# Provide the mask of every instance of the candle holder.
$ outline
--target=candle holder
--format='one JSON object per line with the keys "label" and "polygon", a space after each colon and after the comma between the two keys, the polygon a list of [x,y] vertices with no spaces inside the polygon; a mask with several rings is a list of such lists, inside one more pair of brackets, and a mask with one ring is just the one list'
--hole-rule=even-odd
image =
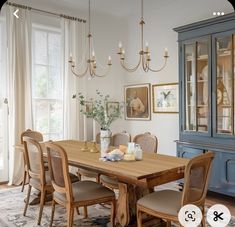
{"label": "candle holder", "polygon": [[90,151],[90,150],[87,145],[87,141],[84,141],[84,145],[81,149],[81,151],[86,152]]}
{"label": "candle holder", "polygon": [[97,149],[96,142],[91,143],[93,144],[91,149],[90,150],[91,153],[98,153],[100,151]]}

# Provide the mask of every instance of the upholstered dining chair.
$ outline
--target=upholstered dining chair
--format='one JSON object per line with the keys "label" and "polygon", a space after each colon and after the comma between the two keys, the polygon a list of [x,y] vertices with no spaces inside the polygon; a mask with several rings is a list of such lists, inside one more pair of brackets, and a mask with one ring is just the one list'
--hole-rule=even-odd
{"label": "upholstered dining chair", "polygon": [[45,169],[43,157],[43,150],[41,145],[35,140],[31,138],[24,136],[23,135],[24,151],[25,157],[27,170],[29,179],[28,191],[27,195],[26,202],[23,214],[25,216],[27,211],[27,207],[28,207],[31,190],[32,187],[40,191],[41,192],[39,214],[38,220],[37,224],[40,225],[45,199],[46,192],[51,192],[52,194],[53,189],[48,171],[45,171]]}
{"label": "upholstered dining chair", "polygon": [[[21,134],[21,144],[23,144],[23,137],[26,136],[31,138],[39,142],[42,142],[43,140],[43,136],[40,132],[36,131],[32,131],[31,129],[28,129],[22,133]],[[23,151],[24,172],[22,186],[22,190],[21,190],[23,193],[25,185],[26,184],[27,174],[26,159],[24,154],[25,154]]]}
{"label": "upholstered dining chair", "polygon": [[71,227],[73,225],[74,209],[81,206],[88,206],[100,203],[112,203],[111,220],[111,226],[114,226],[115,212],[115,204],[116,204],[114,192],[98,183],[93,181],[80,181],[72,184],[68,175],[68,160],[67,155],[65,151],[62,147],[52,143],[53,142],[49,142],[45,144],[47,150],[48,156],[48,160],[52,183],[54,189],[52,206],[52,210],[50,226],[52,227],[54,215],[56,202],[57,203],[67,208],[67,227]]}
{"label": "upholstered dining chair", "polygon": [[[127,147],[128,142],[132,141],[131,140],[131,135],[125,131],[122,131],[124,132],[114,134],[112,137],[112,145],[115,147],[119,147],[119,145],[126,145]],[[112,189],[118,189],[118,180],[114,177],[107,176],[105,175],[101,175],[100,178],[100,182],[107,187],[108,187]]]}
{"label": "upholstered dining chair", "polygon": [[135,143],[140,145],[143,151],[146,152],[157,153],[158,143],[157,137],[148,132],[145,132],[147,133],[137,135],[134,137],[133,142],[135,142]]}
{"label": "upholstered dining chair", "polygon": [[203,219],[200,226],[205,226],[204,210],[205,200],[206,195],[208,187],[208,183],[210,174],[211,166],[214,156],[214,152],[208,152],[206,153],[191,159],[188,164],[185,170],[184,185],[183,192],[176,191],[170,190],[164,190],[156,192],[149,194],[138,200],[137,205],[137,217],[138,227],[142,227],[142,213],[146,213],[159,218],[163,219],[167,221],[167,227],[171,227],[171,221],[178,222],[178,213],[181,207],[188,204],[193,204],[197,206],[201,209],[203,215]]}

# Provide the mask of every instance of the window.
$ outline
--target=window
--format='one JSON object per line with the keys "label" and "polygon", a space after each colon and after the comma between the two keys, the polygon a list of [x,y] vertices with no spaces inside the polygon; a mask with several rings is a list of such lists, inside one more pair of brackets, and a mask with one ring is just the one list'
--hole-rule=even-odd
{"label": "window", "polygon": [[33,26],[32,43],[33,56],[32,65],[32,89],[34,129],[39,131],[43,133],[45,140],[52,139],[61,139],[63,136],[63,96],[61,68],[61,35],[59,31],[53,29],[47,28],[42,28],[37,26]]}

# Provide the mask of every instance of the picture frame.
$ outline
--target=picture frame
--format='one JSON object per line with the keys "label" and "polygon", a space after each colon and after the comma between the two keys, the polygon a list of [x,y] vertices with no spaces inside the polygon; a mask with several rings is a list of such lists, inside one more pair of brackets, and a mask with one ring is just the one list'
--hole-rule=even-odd
{"label": "picture frame", "polygon": [[85,101],[85,112],[90,113],[93,111],[93,102],[89,101]]}
{"label": "picture frame", "polygon": [[124,88],[124,92],[125,112],[125,119],[128,120],[151,120],[151,109],[150,88],[150,83],[146,83],[144,84],[126,85]]}
{"label": "picture frame", "polygon": [[152,85],[152,92],[153,112],[156,113],[179,113],[179,88],[178,83],[169,83],[167,84],[160,84]]}
{"label": "picture frame", "polygon": [[107,102],[106,105],[106,109],[108,117],[109,116],[113,115],[116,111],[114,111],[120,108],[120,103],[118,102]]}

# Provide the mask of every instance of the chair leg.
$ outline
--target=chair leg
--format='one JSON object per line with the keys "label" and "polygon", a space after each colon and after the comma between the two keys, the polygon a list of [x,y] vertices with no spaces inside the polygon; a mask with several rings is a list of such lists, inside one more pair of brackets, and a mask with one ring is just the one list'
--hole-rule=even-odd
{"label": "chair leg", "polygon": [[202,212],[202,217],[201,226],[204,227],[206,226],[205,219],[205,210],[203,205]]}
{"label": "chair leg", "polygon": [[26,202],[23,214],[24,217],[26,214],[29,202],[30,195],[31,193],[31,189],[32,187],[29,183],[28,187],[28,191],[27,195]]}
{"label": "chair leg", "polygon": [[72,227],[73,225],[74,210],[74,208],[69,204],[67,207],[67,227]]}
{"label": "chair leg", "polygon": [[56,203],[54,199],[52,201],[52,209],[51,214],[50,227],[52,227],[54,218],[55,207]]}
{"label": "chair leg", "polygon": [[84,206],[84,218],[87,218],[88,216],[87,206]]}
{"label": "chair leg", "polygon": [[26,183],[27,172],[24,170],[24,174],[23,179],[21,192],[25,191],[24,190],[24,187]]}
{"label": "chair leg", "polygon": [[171,227],[171,221],[168,221],[167,219],[166,227]]}
{"label": "chair leg", "polygon": [[47,191],[43,190],[41,191],[40,204],[39,214],[38,221],[38,225],[40,225],[41,221],[42,215],[44,204],[46,192]]}
{"label": "chair leg", "polygon": [[111,227],[114,227],[115,225],[116,210],[116,200],[114,199],[111,203]]}
{"label": "chair leg", "polygon": [[80,215],[79,207],[76,207],[77,214]]}
{"label": "chair leg", "polygon": [[137,209],[137,227],[142,227],[142,214],[141,210],[138,209],[138,206]]}

